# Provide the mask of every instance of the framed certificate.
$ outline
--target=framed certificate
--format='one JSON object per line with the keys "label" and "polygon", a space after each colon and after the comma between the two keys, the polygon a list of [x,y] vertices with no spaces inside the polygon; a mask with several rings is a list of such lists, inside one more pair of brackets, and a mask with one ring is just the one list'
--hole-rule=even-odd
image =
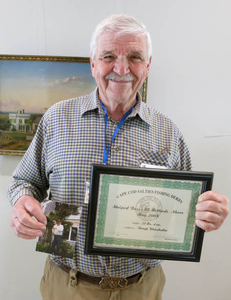
{"label": "framed certificate", "polygon": [[136,168],[101,165],[93,164],[91,172],[91,183],[85,249],[85,254],[98,255],[123,256],[141,258],[148,258],[168,260],[200,261],[204,231],[195,225],[195,215],[198,196],[202,193],[212,188],[213,173],[205,172],[180,171],[157,169]]}

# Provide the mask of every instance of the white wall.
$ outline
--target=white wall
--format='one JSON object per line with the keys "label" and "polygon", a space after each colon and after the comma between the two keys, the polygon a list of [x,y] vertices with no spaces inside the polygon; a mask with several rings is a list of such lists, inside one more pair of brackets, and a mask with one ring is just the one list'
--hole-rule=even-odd
{"label": "white wall", "polygon": [[[88,56],[90,36],[96,24],[103,18],[112,13],[119,12],[133,15],[146,24],[151,34],[154,52],[148,87],[148,103],[172,117],[184,133],[192,154],[195,170],[211,171],[215,172],[214,189],[231,197],[229,186],[231,182],[231,137],[225,134],[231,134],[230,115],[231,106],[230,102],[231,94],[230,84],[231,74],[231,20],[230,16],[231,4],[229,0],[148,0],[144,1],[124,0],[99,1],[58,0],[0,0],[0,54]],[[206,234],[200,263],[178,262],[165,261],[163,265],[167,278],[164,300],[229,300],[231,292],[231,262],[229,252],[231,244],[229,230],[231,223],[229,216],[220,231]],[[0,229],[0,298],[5,300],[24,299],[40,299],[39,290],[39,283],[46,255],[34,251],[35,241],[26,241],[18,239],[9,227],[11,208],[6,199],[7,186],[12,182],[11,174],[21,157],[0,156],[0,194],[1,200]],[[205,138],[216,135],[224,135],[219,137]]]}

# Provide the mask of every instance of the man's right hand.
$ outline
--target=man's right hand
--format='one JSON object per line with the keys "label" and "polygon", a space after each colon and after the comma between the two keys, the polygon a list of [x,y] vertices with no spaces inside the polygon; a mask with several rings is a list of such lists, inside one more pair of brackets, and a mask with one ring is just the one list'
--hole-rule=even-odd
{"label": "man's right hand", "polygon": [[24,239],[33,239],[42,235],[42,231],[46,229],[47,220],[42,210],[41,205],[36,199],[28,195],[23,195],[25,196],[20,197],[14,205],[12,211],[11,219],[10,223],[16,235]]}

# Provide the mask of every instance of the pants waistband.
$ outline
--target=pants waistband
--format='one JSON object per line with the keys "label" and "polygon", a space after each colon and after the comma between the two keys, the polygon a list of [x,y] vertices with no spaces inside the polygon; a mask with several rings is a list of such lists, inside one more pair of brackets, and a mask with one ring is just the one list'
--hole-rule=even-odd
{"label": "pants waistband", "polygon": [[[98,285],[103,289],[112,289],[124,288],[124,287],[138,282],[142,275],[141,273],[136,274],[132,276],[126,278],[118,277],[99,277],[91,276],[87,274],[81,272],[77,272],[76,277],[81,280],[94,284]],[[61,265],[56,265],[64,271],[68,273],[70,273],[71,268],[70,267],[63,264]],[[76,278],[70,278],[73,280]]]}

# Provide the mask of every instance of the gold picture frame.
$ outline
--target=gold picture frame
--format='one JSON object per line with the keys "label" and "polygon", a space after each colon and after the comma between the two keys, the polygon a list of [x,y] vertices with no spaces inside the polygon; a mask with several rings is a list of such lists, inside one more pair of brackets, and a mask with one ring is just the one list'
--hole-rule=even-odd
{"label": "gold picture frame", "polygon": [[[22,156],[27,149],[36,131],[40,119],[47,109],[55,103],[65,99],[73,98],[90,93],[96,86],[95,81],[91,74],[90,61],[89,57],[53,56],[10,55],[0,55],[0,155],[5,155]],[[147,92],[147,77],[140,91],[143,102],[146,102]]]}

